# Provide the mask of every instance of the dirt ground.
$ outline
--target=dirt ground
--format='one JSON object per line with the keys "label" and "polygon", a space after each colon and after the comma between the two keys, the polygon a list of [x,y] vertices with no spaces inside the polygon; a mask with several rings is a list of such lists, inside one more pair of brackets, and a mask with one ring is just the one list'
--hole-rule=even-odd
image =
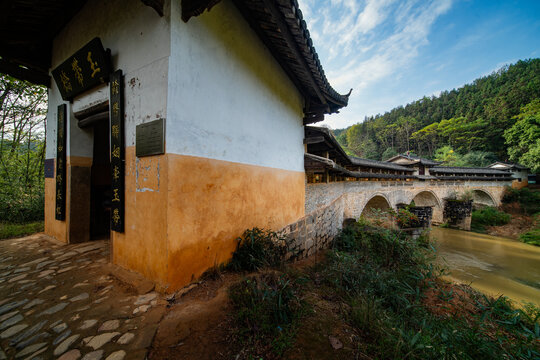
{"label": "dirt ground", "polygon": [[522,214],[518,203],[511,204],[506,204],[501,208],[505,212],[511,214],[511,219],[509,223],[505,225],[499,226],[490,226],[486,227],[486,231],[488,235],[510,238],[514,239],[518,239],[520,235],[532,229],[536,226],[535,224],[535,220],[533,217]]}
{"label": "dirt ground", "polygon": [[224,274],[218,278],[203,280],[195,285],[183,295],[177,293],[175,297],[169,299],[171,303],[166,314],[160,324],[149,355],[149,359],[180,359],[191,360],[214,359],[229,359],[229,319],[230,307],[227,290],[230,285],[241,279],[241,274]]}
{"label": "dirt ground", "polygon": [[[170,305],[160,324],[149,354],[149,359],[179,359],[192,360],[215,359],[242,359],[244,355],[241,340],[234,337],[228,291],[229,287],[250,274],[223,273],[212,278],[207,278],[176,294],[174,299],[169,299]],[[285,352],[283,358],[296,360],[313,359],[351,359],[355,335],[353,330],[340,318],[342,304],[316,291],[310,291],[305,298],[311,305],[311,311],[302,321],[295,339],[294,346]],[[324,259],[324,254],[320,254],[290,265],[293,270],[300,271]]]}

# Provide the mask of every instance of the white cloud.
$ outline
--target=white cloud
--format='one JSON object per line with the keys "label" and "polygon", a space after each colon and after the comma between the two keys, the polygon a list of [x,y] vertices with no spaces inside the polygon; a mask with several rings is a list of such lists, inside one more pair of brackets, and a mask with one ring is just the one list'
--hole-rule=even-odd
{"label": "white cloud", "polygon": [[324,6],[313,0],[299,0],[301,10],[308,9],[304,14],[322,63],[331,84],[336,90],[344,92],[350,88],[354,89],[348,109],[343,109],[340,119],[361,121],[358,106],[352,105],[366,90],[382,81],[397,77],[404,72],[418,56],[419,48],[428,44],[428,37],[435,20],[450,9],[453,0],[407,0],[403,1],[387,0],[332,0]]}

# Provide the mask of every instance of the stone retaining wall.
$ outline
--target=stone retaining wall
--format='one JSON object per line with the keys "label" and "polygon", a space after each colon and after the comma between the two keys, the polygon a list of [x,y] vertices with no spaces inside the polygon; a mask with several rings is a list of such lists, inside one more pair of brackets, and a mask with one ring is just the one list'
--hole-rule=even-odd
{"label": "stone retaining wall", "polygon": [[342,227],[344,210],[344,196],[337,198],[329,204],[316,210],[295,222],[278,231],[278,235],[285,237],[290,247],[290,251],[286,258],[301,259],[307,257],[321,249],[328,248]]}

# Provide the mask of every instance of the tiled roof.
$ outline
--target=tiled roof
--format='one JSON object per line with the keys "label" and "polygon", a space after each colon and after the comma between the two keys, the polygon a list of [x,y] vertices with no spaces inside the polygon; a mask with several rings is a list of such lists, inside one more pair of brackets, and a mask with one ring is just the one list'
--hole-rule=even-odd
{"label": "tiled roof", "polygon": [[411,172],[415,170],[413,169],[399,165],[387,162],[367,159],[349,156],[353,165],[378,168],[385,169],[393,170]]}
{"label": "tiled roof", "polygon": [[491,168],[494,166],[499,164],[502,165],[506,166],[510,169],[514,169],[513,168],[520,170],[528,170],[529,168],[520,164],[516,163],[506,162],[502,162],[498,161],[500,162],[496,162],[486,167]]}
{"label": "tiled roof", "polygon": [[324,127],[310,126],[305,126],[305,131],[306,137],[310,134],[311,136],[318,135],[322,135],[328,144],[339,154],[341,159],[343,159],[346,165],[352,165],[391,170],[410,172],[415,170],[399,165],[382,161],[366,159],[356,157],[347,155],[337,140],[329,129]]}
{"label": "tiled roof", "polygon": [[392,162],[392,160],[399,158],[403,158],[411,161],[412,163],[410,164],[419,163],[420,163],[426,166],[434,166],[442,164],[440,163],[442,162],[435,161],[428,159],[419,157],[415,155],[409,154],[410,155],[404,154],[399,154],[385,161],[388,162]]}
{"label": "tiled roof", "polygon": [[232,0],[254,30],[259,36],[291,79],[307,99],[304,121],[305,124],[317,122],[324,119],[323,115],[338,112],[340,108],[347,106],[350,93],[345,95],[340,94],[332,88],[327,79],[314,46],[306,23],[296,0]]}
{"label": "tiled roof", "polygon": [[507,171],[498,170],[486,168],[464,167],[430,167],[430,173],[436,173],[447,174],[451,173],[456,174],[481,174],[502,175],[510,175]]}

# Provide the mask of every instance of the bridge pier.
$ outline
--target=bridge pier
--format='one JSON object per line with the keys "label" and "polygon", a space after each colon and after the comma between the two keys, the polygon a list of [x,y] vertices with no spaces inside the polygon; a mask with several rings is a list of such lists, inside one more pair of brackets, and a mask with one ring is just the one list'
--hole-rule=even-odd
{"label": "bridge pier", "polygon": [[471,227],[472,214],[473,200],[464,201],[460,200],[448,199],[444,199],[444,221],[452,227],[457,228],[463,230],[470,231]]}

